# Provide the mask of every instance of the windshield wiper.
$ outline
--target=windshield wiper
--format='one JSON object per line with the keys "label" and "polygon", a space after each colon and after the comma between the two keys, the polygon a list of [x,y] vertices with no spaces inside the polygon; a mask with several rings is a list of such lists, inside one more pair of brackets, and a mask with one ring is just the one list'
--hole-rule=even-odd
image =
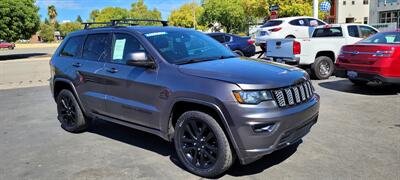
{"label": "windshield wiper", "polygon": [[225,59],[236,57],[238,56],[217,56],[213,57],[199,58],[197,58],[191,59],[183,61],[181,61],[174,64],[181,65],[194,63],[201,62],[210,61],[214,60]]}

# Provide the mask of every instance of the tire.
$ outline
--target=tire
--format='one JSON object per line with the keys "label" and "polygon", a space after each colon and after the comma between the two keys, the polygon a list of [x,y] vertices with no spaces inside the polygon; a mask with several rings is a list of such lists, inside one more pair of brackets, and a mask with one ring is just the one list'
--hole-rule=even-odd
{"label": "tire", "polygon": [[296,37],[292,35],[289,35],[284,38],[286,39],[292,39],[296,38]]}
{"label": "tire", "polygon": [[187,111],[178,120],[175,127],[174,142],[175,148],[181,163],[183,164],[186,169],[194,174],[204,177],[212,178],[220,175],[230,168],[234,160],[231,148],[230,147],[229,142],[223,130],[214,118],[205,113],[197,111]]}
{"label": "tire", "polygon": [[11,46],[7,48],[10,50],[14,50],[14,47]]}
{"label": "tire", "polygon": [[239,50],[235,50],[234,52],[240,56],[244,57],[245,56],[243,52]]}
{"label": "tire", "polygon": [[349,81],[353,83],[353,85],[358,86],[364,86],[369,82],[367,81],[354,79],[350,79],[349,77]]}
{"label": "tire", "polygon": [[60,121],[61,125],[62,128],[69,132],[75,133],[79,133],[84,131],[88,128],[89,124],[89,122],[85,117],[75,97],[71,91],[66,89],[65,89],[61,91],[57,97],[57,102],[56,100],[57,105],[58,119]]}
{"label": "tire", "polygon": [[334,65],[333,61],[330,57],[324,56],[320,56],[318,57],[317,57],[311,67],[313,75],[315,78],[320,80],[327,79],[333,74],[334,70]]}

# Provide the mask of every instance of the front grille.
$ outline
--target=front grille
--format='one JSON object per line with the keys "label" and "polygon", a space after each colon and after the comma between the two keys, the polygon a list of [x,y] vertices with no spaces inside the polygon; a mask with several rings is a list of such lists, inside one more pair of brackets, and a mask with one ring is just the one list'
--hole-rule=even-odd
{"label": "front grille", "polygon": [[295,105],[303,103],[307,101],[313,96],[314,92],[314,90],[310,81],[304,81],[304,82],[288,87],[280,89],[274,90],[273,91],[274,96],[277,103],[280,108],[281,106],[281,108]]}

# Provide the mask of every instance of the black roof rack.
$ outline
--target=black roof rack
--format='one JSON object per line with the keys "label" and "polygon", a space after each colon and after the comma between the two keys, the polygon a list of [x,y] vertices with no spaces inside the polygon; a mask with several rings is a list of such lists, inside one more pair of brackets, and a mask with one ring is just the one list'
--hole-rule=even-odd
{"label": "black roof rack", "polygon": [[164,26],[168,26],[168,21],[161,20],[147,19],[117,19],[115,20],[111,20],[111,24],[112,22],[113,26],[115,26],[119,24],[131,24],[131,22],[159,22]]}
{"label": "black roof rack", "polygon": [[131,26],[135,26],[140,24],[134,23],[135,22],[159,22],[164,26],[168,26],[168,21],[161,20],[143,19],[115,19],[108,22],[87,22],[81,23],[84,25],[84,29],[89,29],[91,25],[95,24],[104,25],[109,25],[105,27],[113,26],[117,26],[120,24],[127,24]]}

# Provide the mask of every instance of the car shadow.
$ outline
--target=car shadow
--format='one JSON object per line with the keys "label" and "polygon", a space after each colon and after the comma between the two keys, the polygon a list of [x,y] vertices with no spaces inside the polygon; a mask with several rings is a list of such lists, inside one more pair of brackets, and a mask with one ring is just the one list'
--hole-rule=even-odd
{"label": "car shadow", "polygon": [[362,86],[357,86],[353,84],[348,80],[347,79],[343,79],[341,80],[325,82],[317,82],[317,83],[320,87],[332,90],[344,92],[349,93],[365,95],[396,95],[400,93],[400,86],[398,85],[385,85],[369,84]]}
{"label": "car shadow", "polygon": [[[134,146],[154,152],[163,156],[169,156],[170,160],[177,166],[183,170],[186,170],[179,160],[174,147],[173,143],[166,141],[159,137],[155,135],[121,125],[106,121],[97,119],[92,121],[92,124],[87,132],[96,134],[118,141]],[[240,165],[238,158],[233,165],[226,173],[222,174],[219,178],[226,175],[236,176],[237,177],[260,173],[269,168],[282,162],[288,158],[292,155],[297,151],[297,147],[302,143],[302,139],[300,141],[287,147],[277,151],[265,156],[258,160],[250,164],[246,165]]]}
{"label": "car shadow", "polygon": [[14,60],[21,59],[36,57],[49,57],[52,55],[45,53],[26,53],[24,54],[18,54],[4,55],[0,55],[0,61]]}

